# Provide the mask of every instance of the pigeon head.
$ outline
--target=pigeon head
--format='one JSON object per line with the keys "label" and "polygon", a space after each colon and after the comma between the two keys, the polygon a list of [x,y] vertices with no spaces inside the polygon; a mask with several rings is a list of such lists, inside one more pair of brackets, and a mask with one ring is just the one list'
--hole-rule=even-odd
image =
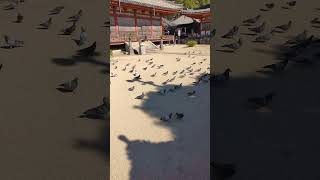
{"label": "pigeon head", "polygon": [[78,13],[78,15],[82,16],[83,12],[81,8]]}

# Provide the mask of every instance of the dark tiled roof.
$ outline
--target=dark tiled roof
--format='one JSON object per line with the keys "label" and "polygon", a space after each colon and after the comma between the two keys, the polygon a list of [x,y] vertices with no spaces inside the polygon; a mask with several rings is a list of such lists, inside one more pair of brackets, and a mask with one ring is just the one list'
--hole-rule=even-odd
{"label": "dark tiled roof", "polygon": [[173,2],[165,0],[120,0],[120,3],[127,3],[131,4],[140,5],[153,8],[169,9],[178,10],[182,9],[183,7],[182,5],[173,3]]}

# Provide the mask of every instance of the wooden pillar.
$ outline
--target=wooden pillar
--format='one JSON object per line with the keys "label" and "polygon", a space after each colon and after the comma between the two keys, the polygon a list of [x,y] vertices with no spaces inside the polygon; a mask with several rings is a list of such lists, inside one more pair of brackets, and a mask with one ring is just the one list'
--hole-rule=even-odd
{"label": "wooden pillar", "polygon": [[153,25],[153,21],[152,23],[153,14],[152,16],[153,12],[151,10],[150,12],[150,24],[151,24],[150,28],[151,34],[151,38],[153,35],[153,26],[152,28]]}
{"label": "wooden pillar", "polygon": [[118,13],[116,7],[113,7],[114,20],[115,24],[115,30],[117,35],[119,35],[119,31],[118,18]]}
{"label": "wooden pillar", "polygon": [[161,31],[161,35],[165,34],[163,32],[164,27],[163,29],[163,16],[164,15],[160,14],[160,21]]}
{"label": "wooden pillar", "polygon": [[136,10],[134,10],[134,18],[135,32],[138,39],[138,28],[137,17]]}

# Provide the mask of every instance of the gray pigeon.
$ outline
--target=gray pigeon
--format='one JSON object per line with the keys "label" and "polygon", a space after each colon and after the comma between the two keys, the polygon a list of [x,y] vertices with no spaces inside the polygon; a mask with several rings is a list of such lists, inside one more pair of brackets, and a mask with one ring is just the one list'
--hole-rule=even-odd
{"label": "gray pigeon", "polygon": [[143,92],[142,94],[136,97],[135,99],[143,99],[145,95],[144,94]]}
{"label": "gray pigeon", "polygon": [[231,30],[229,30],[226,34],[221,37],[224,38],[232,38],[237,35],[238,31],[239,31],[239,27],[238,26],[234,26]]}
{"label": "gray pigeon", "polygon": [[172,113],[168,114],[170,115],[160,117],[160,120],[166,122],[168,122],[172,117]]}
{"label": "gray pigeon", "polygon": [[290,21],[286,24],[277,26],[273,29],[279,29],[284,32],[288,31],[291,27],[292,25],[292,21]]}
{"label": "gray pigeon", "polygon": [[38,25],[42,27],[41,28],[45,29],[49,29],[52,24],[52,19],[51,16],[48,20],[43,23],[42,23]]}
{"label": "gray pigeon", "polygon": [[241,48],[243,43],[242,44],[242,40],[240,37],[238,41],[234,43],[228,44],[223,45],[222,47],[228,48],[232,50],[234,51],[232,52],[234,52],[240,48]]}
{"label": "gray pigeon", "polygon": [[274,31],[270,31],[272,32],[269,32],[265,34],[258,36],[255,38],[255,42],[259,42],[263,43],[268,41],[271,40],[272,36],[274,35]]}
{"label": "gray pigeon", "polygon": [[83,13],[82,9],[80,9],[77,14],[74,15],[68,18],[69,20],[74,22],[78,21],[83,14]]}
{"label": "gray pigeon", "polygon": [[75,90],[78,86],[78,79],[77,77],[72,80],[71,81],[60,84],[58,89],[66,92],[74,92]]}
{"label": "gray pigeon", "polygon": [[297,35],[294,39],[286,41],[285,45],[286,44],[297,44],[301,42],[306,40],[307,38],[307,30],[304,30],[303,32]]}
{"label": "gray pigeon", "polygon": [[80,46],[84,44],[85,44],[86,40],[87,42],[87,37],[88,37],[87,33],[83,27],[81,27],[80,37],[79,40],[75,40],[75,41],[79,47]]}
{"label": "gray pigeon", "polygon": [[260,26],[254,27],[252,28],[248,28],[249,30],[256,33],[260,33],[264,31],[266,24],[264,21]]}
{"label": "gray pigeon", "polygon": [[261,17],[261,15],[258,15],[254,17],[243,21],[243,23],[248,24],[255,24],[258,20],[259,22],[259,20]]}
{"label": "gray pigeon", "polygon": [[64,6],[58,6],[56,7],[50,11],[49,15],[53,15],[60,14],[60,13],[64,8]]}
{"label": "gray pigeon", "polygon": [[133,87],[128,88],[128,91],[133,91],[135,88],[135,86],[131,86]]}
{"label": "gray pigeon", "polygon": [[6,45],[5,47],[12,49],[12,48],[21,47],[24,45],[24,41],[16,40],[14,38],[7,35],[3,35]]}
{"label": "gray pigeon", "polygon": [[62,35],[71,35],[76,29],[76,24],[77,23],[73,22],[72,26],[69,27],[65,29],[64,29],[60,31],[64,34]]}

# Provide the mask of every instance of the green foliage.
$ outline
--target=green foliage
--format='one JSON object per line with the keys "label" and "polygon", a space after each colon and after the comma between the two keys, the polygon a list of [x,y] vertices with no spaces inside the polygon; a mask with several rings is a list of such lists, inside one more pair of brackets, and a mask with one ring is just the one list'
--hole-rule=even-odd
{"label": "green foliage", "polygon": [[189,47],[193,47],[197,45],[198,43],[198,42],[194,40],[190,40],[188,41],[187,41],[186,45]]}
{"label": "green foliage", "polygon": [[199,7],[210,3],[210,0],[175,0],[175,2],[179,4],[183,4],[185,8],[192,9],[197,8]]}

